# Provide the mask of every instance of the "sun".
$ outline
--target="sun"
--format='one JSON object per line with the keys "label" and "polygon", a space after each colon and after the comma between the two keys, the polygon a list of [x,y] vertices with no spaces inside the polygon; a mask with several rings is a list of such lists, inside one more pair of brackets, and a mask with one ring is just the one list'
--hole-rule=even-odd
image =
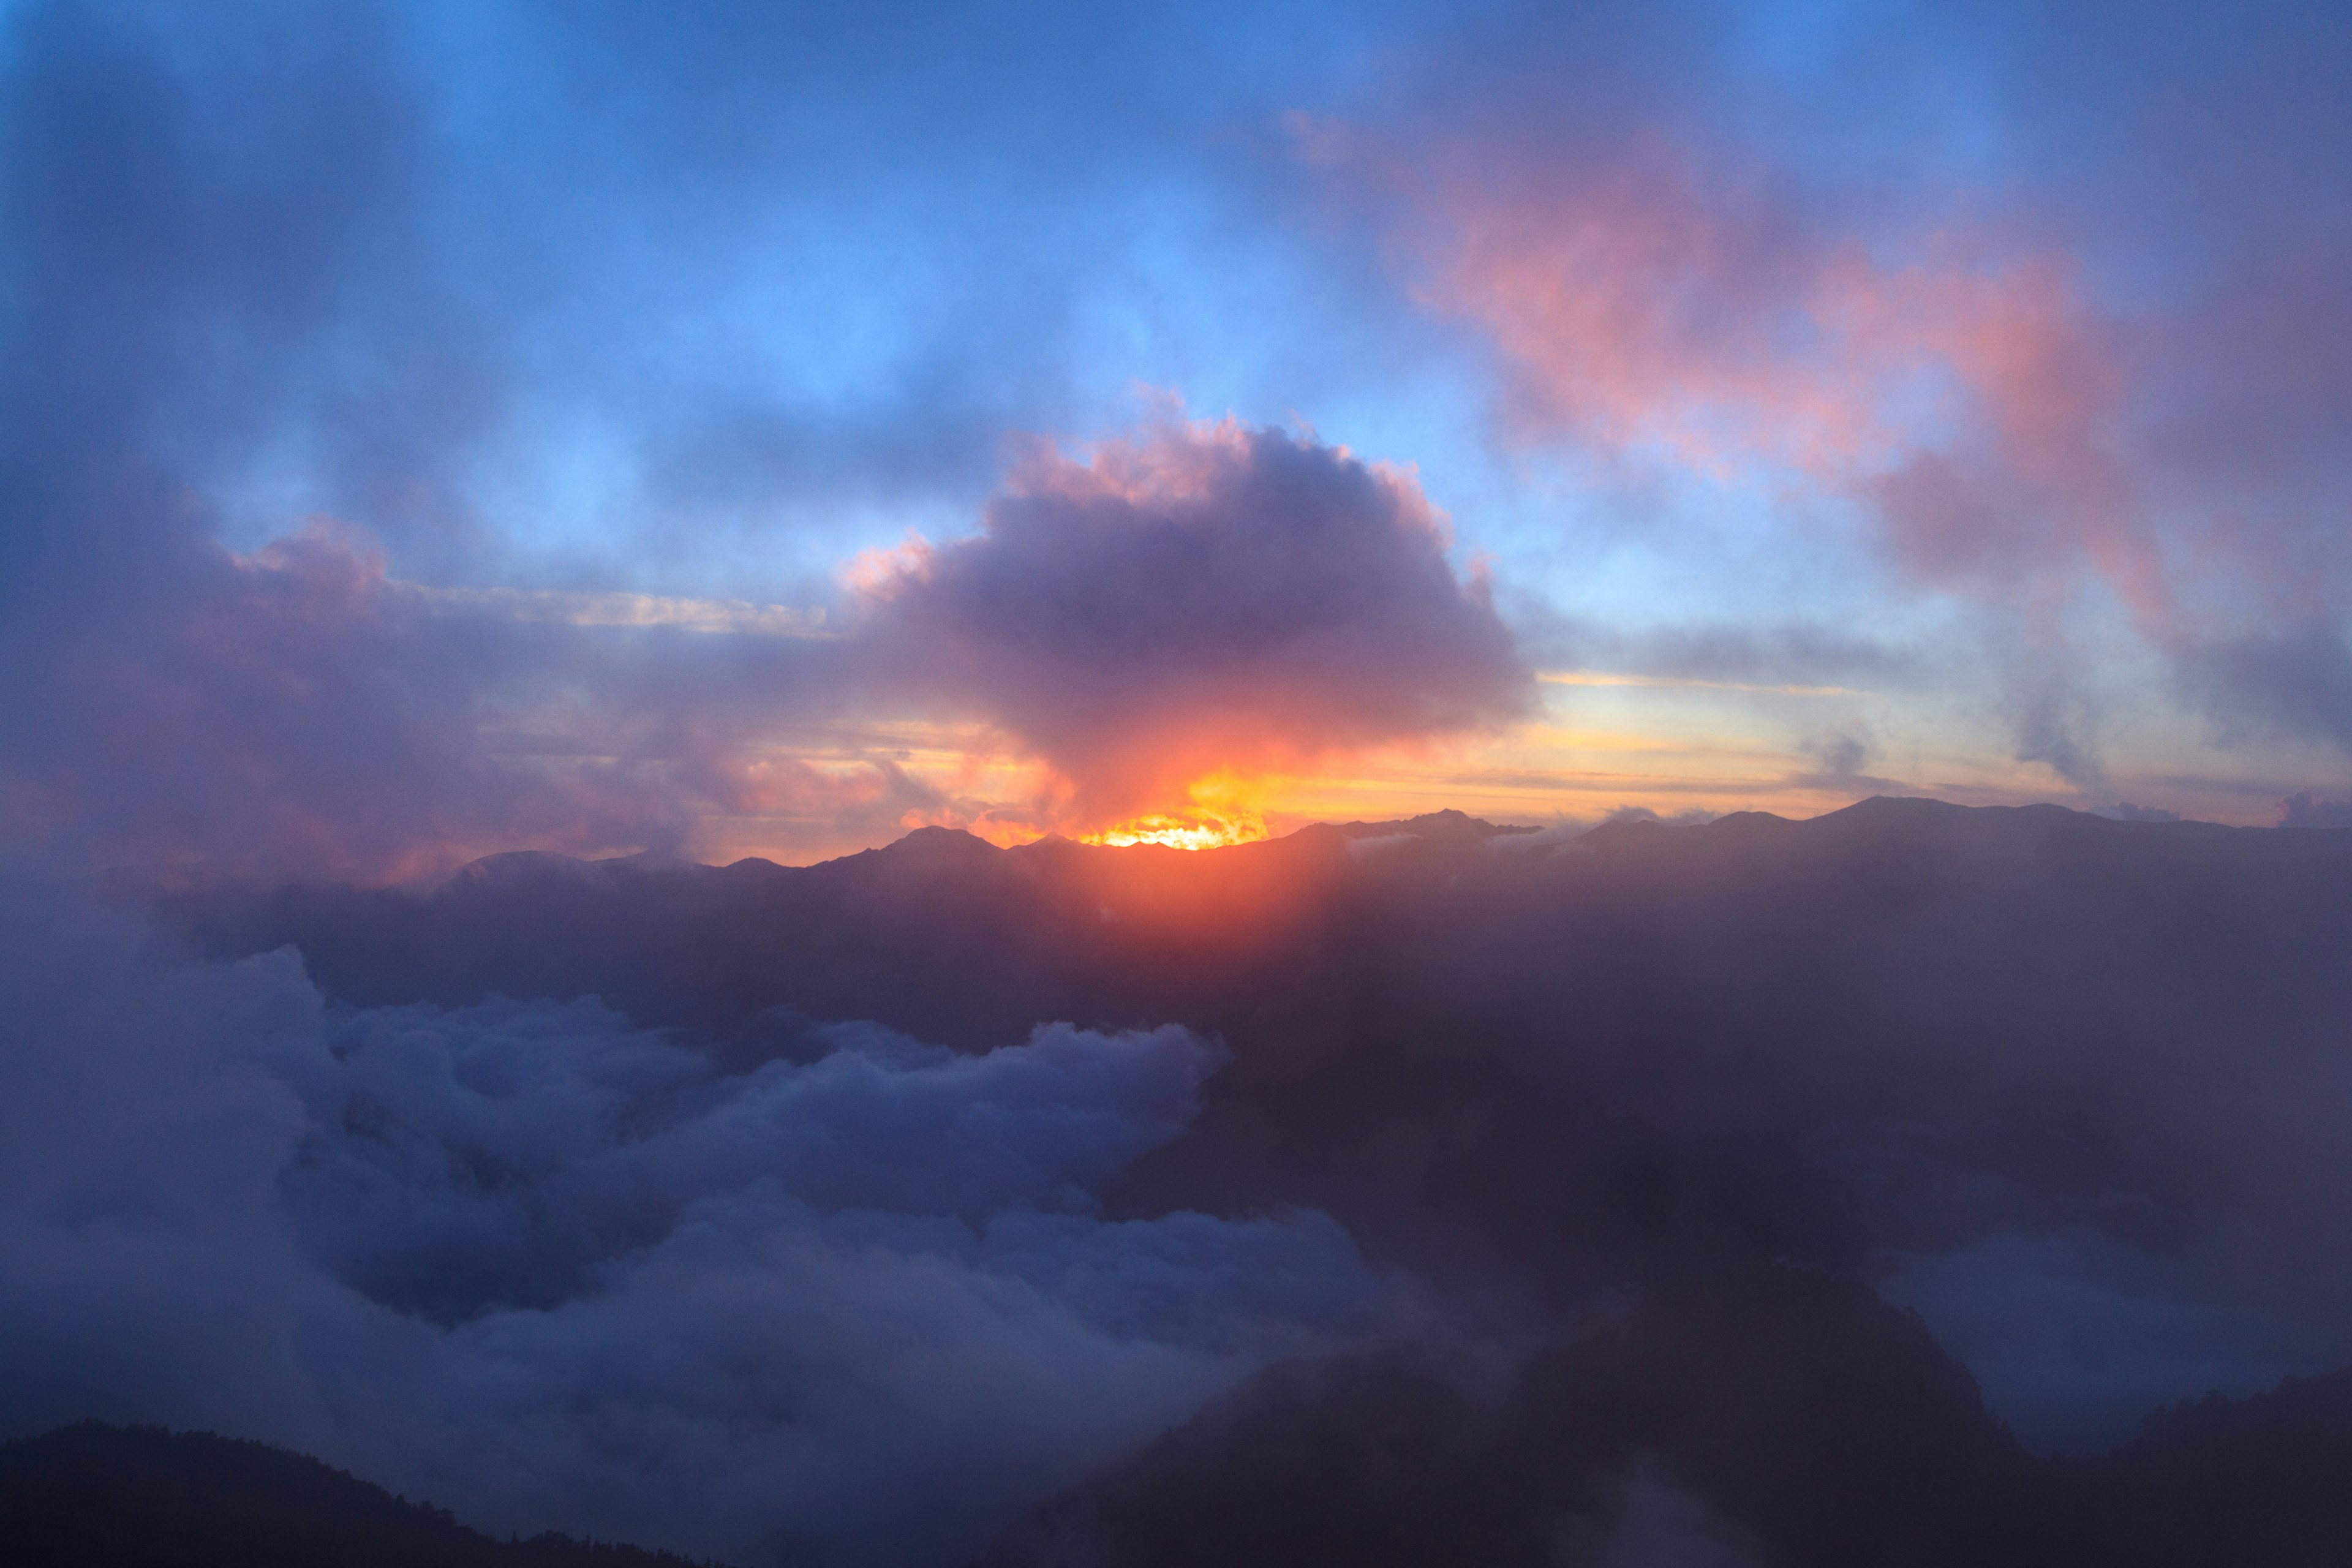
{"label": "sun", "polygon": [[1191,851],[1256,841],[1269,837],[1264,823],[1255,813],[1219,813],[1199,810],[1175,814],[1148,814],[1085,837],[1082,842],[1106,846],[1160,845]]}

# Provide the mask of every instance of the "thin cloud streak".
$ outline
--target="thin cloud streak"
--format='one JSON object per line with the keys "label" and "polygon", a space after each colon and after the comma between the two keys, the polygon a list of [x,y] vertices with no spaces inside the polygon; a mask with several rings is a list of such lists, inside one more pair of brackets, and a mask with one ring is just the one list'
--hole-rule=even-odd
{"label": "thin cloud streak", "polygon": [[1833,686],[1812,686],[1788,684],[1765,684],[1703,679],[1692,678],[1583,670],[1538,671],[1536,679],[1542,683],[1575,687],[1624,687],[1673,689],[1686,689],[1769,695],[1816,697],[1875,695],[1859,689]]}
{"label": "thin cloud streak", "polygon": [[456,616],[472,616],[514,623],[589,626],[674,626],[698,632],[771,637],[819,637],[839,635],[827,629],[825,609],[753,604],[734,600],[694,599],[633,594],[489,587],[435,586],[393,579],[385,582],[386,592],[417,601],[427,614]]}

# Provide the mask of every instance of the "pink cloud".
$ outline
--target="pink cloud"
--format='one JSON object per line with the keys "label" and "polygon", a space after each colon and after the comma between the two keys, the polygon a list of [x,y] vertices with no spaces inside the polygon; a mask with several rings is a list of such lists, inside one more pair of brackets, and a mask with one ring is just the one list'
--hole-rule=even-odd
{"label": "pink cloud", "polygon": [[1576,149],[1546,163],[1484,142],[1437,142],[1408,155],[1327,125],[1301,129],[1307,155],[1351,179],[1390,214],[1392,247],[1417,298],[1432,311],[1475,325],[1496,345],[1510,379],[1507,422],[1518,440],[1571,437],[1609,450],[1650,454],[1713,473],[1779,468],[1874,504],[1896,563],[1925,582],[1996,593],[2088,559],[2152,626],[2168,617],[2172,602],[2156,551],[2134,527],[2134,496],[2113,450],[2126,384],[2117,335],[2087,303],[2075,263],[2061,250],[2027,247],[1989,226],[1958,224],[1889,247],[1824,223],[1758,171],[1725,177],[1656,139]]}

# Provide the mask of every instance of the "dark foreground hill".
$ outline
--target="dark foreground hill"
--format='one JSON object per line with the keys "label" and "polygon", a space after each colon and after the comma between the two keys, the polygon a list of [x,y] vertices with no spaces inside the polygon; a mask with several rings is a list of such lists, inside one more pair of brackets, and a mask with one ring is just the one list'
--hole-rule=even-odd
{"label": "dark foreground hill", "polygon": [[[2251,1400],[2210,1398],[2159,1413],[2137,1438],[2095,1460],[2036,1458],[1986,1412],[1973,1382],[1918,1322],[1858,1287],[1813,1271],[1764,1267],[1660,1287],[1519,1358],[1400,1343],[1274,1367],[1092,1480],[1032,1509],[986,1552],[981,1568],[2334,1568],[2352,1559],[2352,1371],[2295,1381]],[[0,1561],[30,1568],[687,1568],[675,1555],[550,1535],[503,1543],[308,1458],[247,1441],[89,1423],[0,1446]]]}
{"label": "dark foreground hill", "polygon": [[91,1422],[0,1445],[0,1560],[16,1568],[695,1568],[689,1560],[669,1553],[548,1533],[525,1541],[499,1542],[458,1524],[448,1512],[405,1500],[308,1457],[262,1444],[152,1426],[121,1427]]}
{"label": "dark foreground hill", "polygon": [[1275,1367],[1124,1463],[1033,1510],[991,1549],[983,1568],[1381,1568],[1473,1563],[1494,1568],[1673,1564],[1679,1568],[2313,1568],[2352,1562],[2352,1370],[2294,1383],[2253,1400],[2210,1400],[2153,1418],[2143,1436],[2095,1461],[2033,1458],[1986,1413],[1973,1383],[1917,1322],[1856,1287],[1807,1271],[1767,1269],[1668,1289],[1508,1369],[1412,1345]]}

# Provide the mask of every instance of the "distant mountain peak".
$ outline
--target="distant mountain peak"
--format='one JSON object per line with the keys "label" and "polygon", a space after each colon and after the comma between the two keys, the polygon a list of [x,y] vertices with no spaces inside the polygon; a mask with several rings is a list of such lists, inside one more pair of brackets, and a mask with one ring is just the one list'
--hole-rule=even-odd
{"label": "distant mountain peak", "polygon": [[1541,830],[1530,826],[1498,825],[1452,807],[1407,818],[1375,822],[1356,821],[1344,824],[1318,824],[1351,839],[1408,836],[1440,841],[1487,840],[1497,837],[1535,833]]}

